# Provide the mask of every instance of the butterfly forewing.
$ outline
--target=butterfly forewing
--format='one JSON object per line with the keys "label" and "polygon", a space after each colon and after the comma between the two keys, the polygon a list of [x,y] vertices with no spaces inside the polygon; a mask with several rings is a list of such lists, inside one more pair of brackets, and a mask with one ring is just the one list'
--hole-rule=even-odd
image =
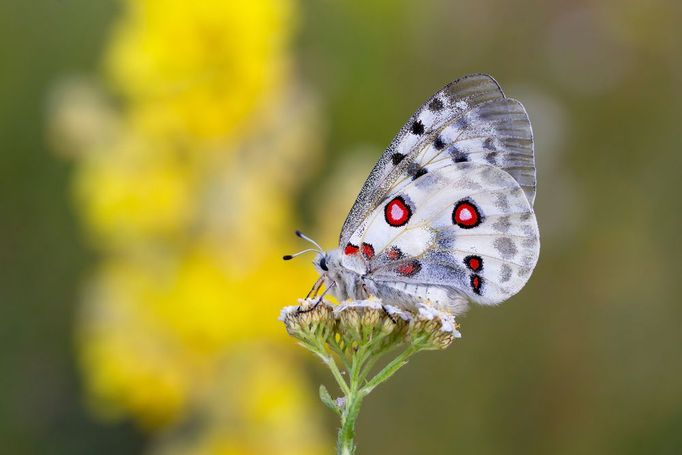
{"label": "butterfly forewing", "polygon": [[484,74],[473,74],[457,80],[447,85],[428,100],[415,112],[400,130],[372,170],[344,223],[340,237],[340,245],[345,245],[353,231],[377,205],[384,196],[391,192],[391,188],[400,177],[407,172],[406,167],[414,157],[420,143],[425,143],[424,134],[440,127],[453,118],[459,116],[468,109],[488,101],[505,97],[494,78]]}
{"label": "butterfly forewing", "polygon": [[410,181],[447,164],[464,162],[492,164],[508,172],[521,186],[532,206],[535,195],[535,172],[532,131],[525,108],[518,101],[506,98],[496,81],[488,75],[478,74],[465,77],[449,84],[425,102],[401,129],[370,174],[344,224],[340,238],[340,244],[345,246],[351,234],[384,197]]}

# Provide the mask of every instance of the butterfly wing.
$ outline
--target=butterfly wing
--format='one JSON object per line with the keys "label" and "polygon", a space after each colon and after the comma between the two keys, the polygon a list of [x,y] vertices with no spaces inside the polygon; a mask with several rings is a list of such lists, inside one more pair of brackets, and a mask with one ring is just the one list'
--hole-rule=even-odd
{"label": "butterfly wing", "polygon": [[526,111],[519,101],[506,98],[500,87],[492,77],[484,74],[473,74],[450,83],[425,102],[400,130],[371,172],[351,210],[343,226],[340,237],[340,246],[345,245],[361,223],[378,205],[388,193],[395,192],[428,169],[432,170],[455,163],[486,163],[504,170],[520,185],[531,207],[534,201],[536,185],[532,130]]}
{"label": "butterfly wing", "polygon": [[450,162],[413,179],[388,196],[366,217],[349,237],[342,259],[350,264],[361,256],[367,263],[367,277],[383,289],[391,289],[397,300],[426,299],[446,307],[452,307],[465,299],[487,305],[500,303],[518,292],[526,283],[537,261],[539,252],[539,233],[533,209],[521,186],[510,174],[490,164]]}

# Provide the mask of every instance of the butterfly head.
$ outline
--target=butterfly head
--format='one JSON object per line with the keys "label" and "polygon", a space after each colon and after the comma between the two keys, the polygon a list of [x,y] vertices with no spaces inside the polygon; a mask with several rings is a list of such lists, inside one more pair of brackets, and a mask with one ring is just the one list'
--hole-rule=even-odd
{"label": "butterfly head", "polygon": [[327,263],[327,255],[322,253],[318,253],[314,261],[315,266],[318,270],[321,273],[328,272],[329,270]]}
{"label": "butterfly head", "polygon": [[332,275],[342,267],[341,260],[341,252],[338,248],[334,250],[318,252],[313,262],[313,265],[320,275],[325,275],[329,276]]}
{"label": "butterfly head", "polygon": [[316,252],[313,264],[321,277],[320,283],[325,283],[327,287],[336,298],[343,300],[350,298],[357,299],[367,298],[368,292],[373,289],[363,282],[363,277],[366,271],[365,261],[357,257],[344,257],[344,251],[339,248],[329,251],[325,251],[315,242],[300,232],[296,231],[297,236],[313,244],[316,248],[309,248],[294,254],[284,256],[283,260],[289,260],[300,255],[311,252]]}

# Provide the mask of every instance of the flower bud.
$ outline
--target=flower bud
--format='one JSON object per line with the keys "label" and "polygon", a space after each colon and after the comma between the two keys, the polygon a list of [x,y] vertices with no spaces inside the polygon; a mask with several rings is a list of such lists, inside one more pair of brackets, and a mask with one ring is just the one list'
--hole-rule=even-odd
{"label": "flower bud", "polygon": [[412,321],[409,331],[411,342],[419,345],[421,349],[432,350],[444,349],[448,347],[455,338],[460,338],[461,336],[454,318],[451,314],[444,312],[422,304],[417,305],[417,312]]}
{"label": "flower bud", "polygon": [[345,303],[336,307],[335,314],[338,319],[337,331],[347,345],[367,345],[378,351],[390,344],[400,345],[406,341],[405,335],[410,319],[409,315],[394,307],[383,306],[380,300],[364,300]]}
{"label": "flower bud", "polygon": [[302,341],[316,343],[325,343],[335,330],[336,322],[334,315],[333,308],[330,304],[324,301],[316,301],[309,299],[306,300],[300,299],[298,306],[289,306],[284,308],[281,313],[279,320],[284,322],[287,332],[292,336]]}

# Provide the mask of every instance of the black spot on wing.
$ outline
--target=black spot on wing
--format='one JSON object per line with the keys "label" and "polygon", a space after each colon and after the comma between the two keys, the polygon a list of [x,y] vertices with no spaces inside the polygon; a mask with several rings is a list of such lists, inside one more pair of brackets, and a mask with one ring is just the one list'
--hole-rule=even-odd
{"label": "black spot on wing", "polygon": [[442,150],[445,146],[446,145],[443,139],[439,136],[435,139],[433,146],[434,145],[435,150]]}
{"label": "black spot on wing", "polygon": [[458,149],[456,146],[451,146],[448,151],[453,161],[456,163],[468,162],[469,160],[467,154]]}
{"label": "black spot on wing", "polygon": [[423,167],[419,167],[412,175],[413,180],[415,180],[424,175],[428,173],[427,169]]}
{"label": "black spot on wing", "polygon": [[444,104],[439,98],[435,98],[429,103],[428,108],[431,112],[437,112],[443,109],[444,105]]}
{"label": "black spot on wing", "polygon": [[425,129],[424,124],[419,120],[417,120],[412,123],[411,128],[411,132],[416,135],[421,135],[424,133]]}
{"label": "black spot on wing", "polygon": [[427,169],[414,162],[413,162],[408,165],[408,166],[406,170],[408,175],[410,175],[413,179],[414,180],[428,173]]}
{"label": "black spot on wing", "polygon": [[394,165],[398,165],[405,157],[405,155],[401,153],[394,153],[391,157],[392,162]]}

